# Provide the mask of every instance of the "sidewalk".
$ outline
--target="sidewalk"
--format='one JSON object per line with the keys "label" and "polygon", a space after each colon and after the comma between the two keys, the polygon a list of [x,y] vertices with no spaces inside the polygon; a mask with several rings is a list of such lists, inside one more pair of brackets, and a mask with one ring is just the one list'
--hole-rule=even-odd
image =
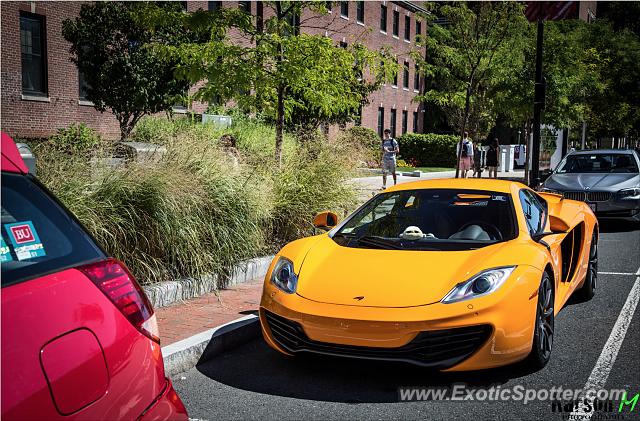
{"label": "sidewalk", "polygon": [[262,290],[263,278],[254,280],[183,302],[179,302],[169,306],[156,309],[155,311],[160,329],[161,343],[163,347],[240,318],[248,314],[255,314],[258,309]]}
{"label": "sidewalk", "polygon": [[[355,188],[361,201],[369,199],[374,194],[380,192],[382,185],[382,175],[375,175],[373,176],[354,178],[349,181]],[[398,174],[397,179],[398,184],[421,180],[447,178],[451,178],[455,177],[455,171],[446,171],[444,172],[422,172],[420,177],[410,176],[406,176]],[[498,178],[524,178],[524,170],[515,170],[508,172],[498,172]],[[387,186],[393,185],[393,177],[387,176]],[[487,172],[485,170],[483,178],[487,178],[486,176]]]}

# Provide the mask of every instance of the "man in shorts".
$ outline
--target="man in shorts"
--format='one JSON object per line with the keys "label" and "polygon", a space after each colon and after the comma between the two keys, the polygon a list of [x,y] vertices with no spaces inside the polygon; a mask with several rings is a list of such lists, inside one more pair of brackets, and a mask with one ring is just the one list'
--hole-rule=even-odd
{"label": "man in shorts", "polygon": [[382,165],[383,185],[383,189],[386,189],[387,173],[390,172],[393,177],[394,185],[397,184],[396,165],[396,157],[399,152],[399,146],[397,141],[391,137],[391,129],[384,129],[384,137],[382,143]]}

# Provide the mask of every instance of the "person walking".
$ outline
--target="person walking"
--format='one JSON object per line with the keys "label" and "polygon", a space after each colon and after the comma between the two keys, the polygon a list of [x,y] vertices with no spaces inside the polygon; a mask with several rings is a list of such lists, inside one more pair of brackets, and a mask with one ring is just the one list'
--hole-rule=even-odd
{"label": "person walking", "polygon": [[395,139],[391,137],[391,129],[384,129],[384,137],[382,143],[382,163],[383,189],[386,189],[387,175],[389,171],[392,175],[395,186],[397,184],[396,163],[396,157],[399,152],[399,144]]}
{"label": "person walking", "polygon": [[[468,137],[468,132],[464,132],[464,138],[461,145],[459,142],[457,143],[456,156],[460,156],[460,160],[458,166],[462,178],[467,178],[467,172],[471,169],[472,165],[473,157],[473,144]],[[462,151],[459,150],[462,146]]]}
{"label": "person walking", "polygon": [[498,138],[494,138],[489,147],[486,154],[486,164],[489,171],[489,178],[497,178],[497,169],[499,165],[499,143]]}
{"label": "person walking", "polygon": [[481,178],[482,168],[481,164],[482,162],[482,152],[478,144],[477,143],[473,145],[473,173],[472,177],[474,177]]}

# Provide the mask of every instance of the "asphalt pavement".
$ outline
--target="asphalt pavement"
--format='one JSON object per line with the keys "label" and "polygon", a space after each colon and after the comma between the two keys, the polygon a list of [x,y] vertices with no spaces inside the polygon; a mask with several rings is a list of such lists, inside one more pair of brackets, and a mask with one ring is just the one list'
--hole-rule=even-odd
{"label": "asphalt pavement", "polygon": [[596,383],[605,389],[625,389],[629,399],[640,391],[640,310],[634,307],[640,287],[640,226],[626,223],[602,223],[599,246],[599,282],[595,298],[585,303],[572,298],[557,316],[554,347],[551,360],[545,368],[536,372],[529,371],[519,364],[496,369],[462,373],[439,373],[404,364],[364,361],[316,356],[289,358],[271,350],[260,338],[229,351],[186,372],[173,377],[174,385],[182,398],[192,419],[424,419],[567,420],[571,419],[612,420],[640,420],[640,401],[631,412],[631,405],[625,405],[622,412],[618,412],[620,399],[603,400],[599,409],[584,416],[573,411],[573,400],[535,400],[524,404],[523,399],[503,401],[491,400],[482,393],[460,395],[467,400],[399,401],[399,388],[406,386],[432,389],[453,387],[458,384],[466,384],[470,389],[509,390],[512,395],[531,393],[557,388],[581,390]]}

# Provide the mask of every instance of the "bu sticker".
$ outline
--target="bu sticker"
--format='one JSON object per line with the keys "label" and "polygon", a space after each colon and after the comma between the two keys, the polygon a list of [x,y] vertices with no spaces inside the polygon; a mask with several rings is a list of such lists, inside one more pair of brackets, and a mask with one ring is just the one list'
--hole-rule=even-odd
{"label": "bu sticker", "polygon": [[5,243],[4,238],[0,237],[0,262],[3,263],[8,262],[13,260],[9,246]]}
{"label": "bu sticker", "polygon": [[4,225],[5,229],[12,244],[17,258],[20,261],[32,258],[41,257],[46,255],[45,251],[33,224],[31,221],[23,221]]}

